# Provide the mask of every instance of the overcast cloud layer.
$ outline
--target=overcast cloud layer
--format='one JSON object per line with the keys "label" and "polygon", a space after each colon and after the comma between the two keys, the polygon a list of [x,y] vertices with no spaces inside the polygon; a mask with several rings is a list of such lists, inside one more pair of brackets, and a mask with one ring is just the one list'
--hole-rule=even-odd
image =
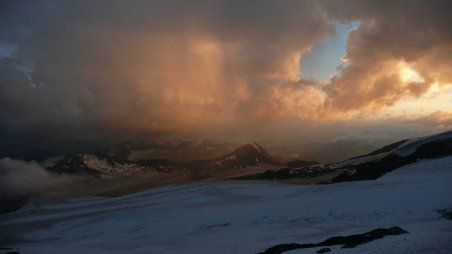
{"label": "overcast cloud layer", "polygon": [[[444,96],[452,81],[452,14],[452,2],[446,1],[388,0],[384,1],[180,1],[1,1],[0,16],[0,134],[3,140],[33,139],[38,140],[78,138],[88,140],[100,137],[186,138],[212,136],[228,138],[244,136],[256,140],[274,137],[278,140],[302,139],[313,133],[320,137],[342,130],[357,133],[365,130],[386,135],[392,130],[377,127],[389,122],[389,126],[403,125],[404,129],[428,132],[451,128],[452,104],[443,105],[410,119],[405,112],[387,117],[374,117],[382,110],[409,98]],[[328,81],[304,80],[299,74],[303,55],[318,43],[335,33],[334,21],[345,23],[358,20],[360,25],[348,34],[346,64]],[[421,76],[417,78],[403,77],[402,73],[407,67]],[[413,103],[413,112],[421,108]]]}

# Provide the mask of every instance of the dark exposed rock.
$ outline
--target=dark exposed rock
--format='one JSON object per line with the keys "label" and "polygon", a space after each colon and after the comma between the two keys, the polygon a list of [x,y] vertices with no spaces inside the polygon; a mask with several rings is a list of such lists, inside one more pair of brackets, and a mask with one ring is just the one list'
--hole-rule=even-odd
{"label": "dark exposed rock", "polygon": [[129,154],[123,155],[114,155],[110,156],[110,155],[102,151],[97,150],[92,154],[98,157],[97,158],[104,160],[110,165],[113,166],[117,163],[123,164],[126,163],[132,163],[127,159],[127,155]]}
{"label": "dark exposed rock", "polygon": [[383,238],[384,236],[391,235],[397,235],[404,234],[408,233],[408,232],[399,227],[393,227],[389,228],[379,228],[362,234],[358,234],[347,236],[343,236],[333,237],[326,240],[317,245],[322,246],[343,245],[343,248],[352,248],[364,243]]}
{"label": "dark exposed rock", "polygon": [[452,138],[447,138],[449,139],[437,140],[418,146],[415,152],[405,157],[392,153],[381,159],[347,167],[355,171],[352,173],[344,173],[340,174],[331,181],[332,183],[339,182],[365,180],[374,180],[391,171],[402,166],[415,162],[422,159],[432,159],[447,156],[452,154]]}
{"label": "dark exposed rock", "polygon": [[91,169],[84,163],[83,159],[83,155],[70,155],[68,156],[67,156],[62,160],[53,166],[47,168],[48,171],[59,174],[66,174],[77,175],[84,174],[96,176],[100,173],[95,170]]}
{"label": "dark exposed rock", "polygon": [[[257,253],[260,254],[279,254],[283,252],[284,252],[301,248],[304,248],[303,245],[295,243],[292,243],[288,244],[282,244],[276,245],[270,248],[263,252]],[[316,246],[312,246],[310,247],[314,247]]]}
{"label": "dark exposed rock", "polygon": [[329,248],[323,248],[315,252],[318,253],[326,253],[331,251],[331,249]]}
{"label": "dark exposed rock", "polygon": [[339,236],[328,238],[327,240],[314,244],[297,244],[299,243],[282,244],[276,245],[270,248],[263,252],[257,254],[279,254],[286,251],[303,248],[322,247],[327,246],[342,245],[342,248],[352,248],[357,246],[374,240],[383,238],[384,236],[391,235],[397,235],[404,234],[408,233],[408,232],[399,227],[393,227],[389,228],[379,228],[365,233],[346,236]]}
{"label": "dark exposed rock", "polygon": [[446,218],[444,219],[452,220],[452,211],[447,209],[441,209],[437,211],[440,213],[441,217]]}

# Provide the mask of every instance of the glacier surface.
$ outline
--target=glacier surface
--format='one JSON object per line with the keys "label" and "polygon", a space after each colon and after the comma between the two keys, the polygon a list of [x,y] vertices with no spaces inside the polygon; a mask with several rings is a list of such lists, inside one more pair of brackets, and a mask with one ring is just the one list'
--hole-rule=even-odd
{"label": "glacier surface", "polygon": [[[165,186],[119,197],[106,198],[92,197],[30,204],[18,211],[0,216],[0,247],[8,247],[21,253],[163,253],[257,253],[277,244],[294,242],[299,243],[319,242],[333,236],[361,233],[377,228],[399,226],[410,233],[387,237],[349,249],[341,249],[339,245],[331,247],[333,253],[452,253],[452,221],[442,217],[438,210],[445,209],[452,210],[452,156],[439,159],[421,161],[395,170],[374,181],[347,182],[327,185],[295,185],[269,182],[231,181],[207,181]],[[320,248],[313,248],[284,252],[289,254],[304,253],[314,253]]]}

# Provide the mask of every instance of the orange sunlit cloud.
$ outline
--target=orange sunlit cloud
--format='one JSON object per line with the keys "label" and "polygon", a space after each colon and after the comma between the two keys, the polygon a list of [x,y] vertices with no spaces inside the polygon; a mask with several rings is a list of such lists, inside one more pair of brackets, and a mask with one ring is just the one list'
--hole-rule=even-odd
{"label": "orange sunlit cloud", "polygon": [[[333,134],[339,125],[347,129],[352,121],[356,127],[367,126],[367,121],[384,122],[395,119],[401,122],[452,111],[450,85],[452,81],[452,38],[449,13],[441,1],[426,1],[400,6],[401,1],[392,1],[383,7],[372,1],[317,1],[274,2],[208,1],[202,4],[191,4],[184,2],[112,2],[108,4],[76,2],[55,2],[51,5],[11,3],[2,19],[9,26],[2,30],[0,46],[6,52],[0,54],[1,126],[9,136],[40,135],[49,136],[59,129],[60,136],[149,136],[153,138],[175,136],[186,138],[205,135],[233,137],[246,132],[250,139],[272,136],[304,135],[320,128]],[[300,73],[306,53],[321,42],[336,34],[335,23],[349,24],[357,21],[360,25],[348,31],[343,65],[326,80],[305,79]]]}

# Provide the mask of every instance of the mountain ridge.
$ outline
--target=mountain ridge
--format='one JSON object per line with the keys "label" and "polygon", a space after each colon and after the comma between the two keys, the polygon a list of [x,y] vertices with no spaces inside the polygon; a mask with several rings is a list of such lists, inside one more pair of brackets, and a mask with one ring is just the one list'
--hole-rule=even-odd
{"label": "mountain ridge", "polygon": [[[265,164],[279,165],[266,151],[263,147],[256,143],[241,146],[229,153],[212,159],[196,160],[185,162],[180,162],[156,158],[135,160],[133,161],[127,158],[128,153],[122,152],[122,155],[108,153],[97,151],[91,154],[79,154],[66,156],[54,165],[46,168],[51,172],[62,174],[67,174],[90,175],[97,177],[112,177],[124,175],[131,175],[140,171],[153,170],[164,172],[182,170],[186,170],[196,172],[199,179],[199,173],[204,171],[215,170],[244,169]],[[204,172],[202,175],[208,174]]]}
{"label": "mountain ridge", "polygon": [[385,146],[367,154],[351,158],[340,162],[321,165],[310,165],[303,167],[288,167],[278,170],[271,170],[257,174],[245,175],[234,179],[245,180],[284,180],[302,178],[313,178],[332,173],[336,173],[336,175],[329,179],[323,179],[316,183],[335,183],[348,181],[369,180],[374,180],[391,171],[408,164],[415,162],[419,160],[437,158],[447,156],[452,154],[452,131],[448,131],[441,133],[422,137],[399,141]]}

